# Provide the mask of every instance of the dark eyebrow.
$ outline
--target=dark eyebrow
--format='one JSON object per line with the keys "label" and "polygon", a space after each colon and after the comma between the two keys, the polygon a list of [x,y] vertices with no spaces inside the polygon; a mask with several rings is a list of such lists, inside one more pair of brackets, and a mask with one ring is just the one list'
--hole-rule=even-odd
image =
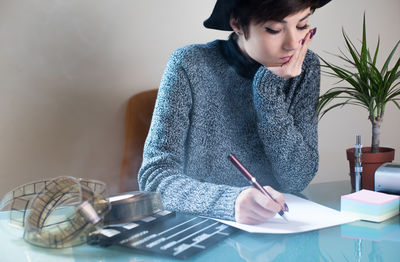
{"label": "dark eyebrow", "polygon": [[306,16],[299,20],[299,22],[300,22],[308,18],[311,14],[311,12],[306,15]]}
{"label": "dark eyebrow", "polygon": [[[299,20],[299,22],[303,21],[308,18],[311,14],[311,12],[309,13],[305,16]],[[282,23],[287,23],[287,21],[283,20],[278,22]]]}

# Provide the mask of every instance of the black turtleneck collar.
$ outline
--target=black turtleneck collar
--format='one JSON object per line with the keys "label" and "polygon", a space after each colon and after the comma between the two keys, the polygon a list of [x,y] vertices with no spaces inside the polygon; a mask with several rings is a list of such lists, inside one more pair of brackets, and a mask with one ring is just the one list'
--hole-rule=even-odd
{"label": "black turtleneck collar", "polygon": [[236,34],[232,33],[227,41],[221,41],[221,51],[225,59],[227,60],[228,64],[232,66],[238,74],[246,78],[253,78],[255,74],[260,66],[260,64],[252,59],[244,55],[241,51],[237,43],[236,38]]}

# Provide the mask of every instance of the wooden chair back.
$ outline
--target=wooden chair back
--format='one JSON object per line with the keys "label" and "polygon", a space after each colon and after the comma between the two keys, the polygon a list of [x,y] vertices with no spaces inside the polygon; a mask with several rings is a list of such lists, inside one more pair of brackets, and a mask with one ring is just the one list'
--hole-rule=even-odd
{"label": "wooden chair back", "polygon": [[119,184],[119,192],[124,192],[138,190],[138,184],[137,177],[142,161],[144,143],[148,133],[156,100],[158,89],[154,89],[150,90],[144,91],[134,95],[129,99],[126,110],[125,121],[125,130],[124,147],[121,170]]}

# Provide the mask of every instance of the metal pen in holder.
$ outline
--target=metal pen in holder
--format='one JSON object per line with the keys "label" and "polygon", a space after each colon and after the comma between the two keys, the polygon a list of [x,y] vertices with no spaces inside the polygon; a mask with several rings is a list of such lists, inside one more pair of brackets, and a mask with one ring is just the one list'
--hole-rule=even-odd
{"label": "metal pen in holder", "polygon": [[361,189],[362,171],[362,160],[361,162],[362,157],[362,153],[361,136],[359,135],[356,136],[355,153],[355,166],[354,164],[355,172],[355,190],[356,192],[360,190]]}

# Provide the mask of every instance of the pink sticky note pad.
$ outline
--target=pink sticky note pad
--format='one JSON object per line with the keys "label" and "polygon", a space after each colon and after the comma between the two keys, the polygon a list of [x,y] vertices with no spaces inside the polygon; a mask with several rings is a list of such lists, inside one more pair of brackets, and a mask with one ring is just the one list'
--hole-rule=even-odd
{"label": "pink sticky note pad", "polygon": [[383,205],[391,202],[396,200],[400,198],[400,196],[392,195],[380,192],[377,192],[369,190],[362,189],[362,190],[347,195],[343,195],[342,198],[347,200],[360,202],[368,204],[379,205]]}

